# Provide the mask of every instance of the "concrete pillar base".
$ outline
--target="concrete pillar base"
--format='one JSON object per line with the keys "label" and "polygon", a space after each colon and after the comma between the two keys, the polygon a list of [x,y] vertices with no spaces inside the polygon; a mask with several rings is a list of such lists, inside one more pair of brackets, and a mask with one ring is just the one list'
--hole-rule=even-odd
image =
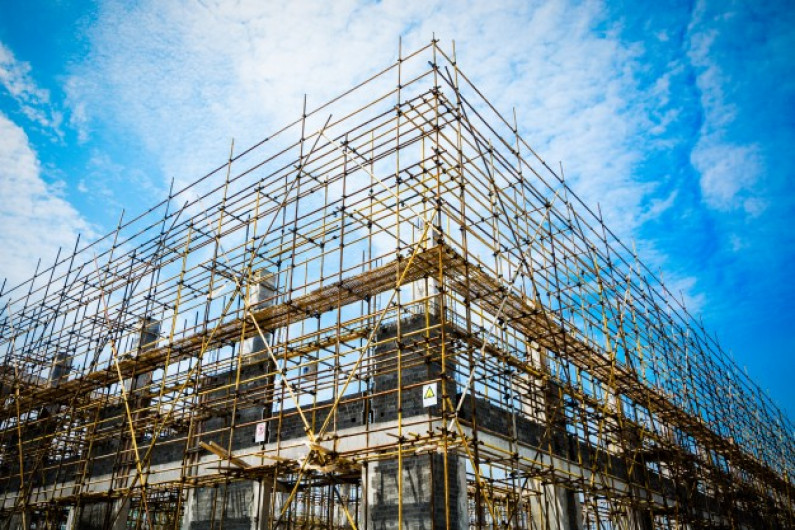
{"label": "concrete pillar base", "polygon": [[208,530],[212,528],[219,528],[222,521],[224,530],[268,530],[268,517],[269,505],[263,510],[263,497],[271,498],[260,494],[261,483],[250,481],[228,483],[224,492],[224,485],[216,488],[200,488],[189,490],[182,519],[181,530]]}
{"label": "concrete pillar base", "polygon": [[531,512],[535,527],[550,530],[582,530],[583,526],[582,508],[578,497],[574,491],[554,484],[541,484],[539,488],[541,494],[531,500]]}
{"label": "concrete pillar base", "polygon": [[[363,471],[362,483],[364,487],[360,528],[368,530],[416,529],[449,528],[468,528],[466,473],[465,460],[457,455],[449,455],[447,467],[447,494],[445,496],[444,455],[434,453],[429,455],[408,456],[403,459],[402,505],[399,504],[397,472],[399,462],[395,459],[370,463]],[[402,507],[402,528],[399,529],[399,507]],[[449,505],[449,522],[446,505]]]}
{"label": "concrete pillar base", "polygon": [[112,516],[112,512],[113,502],[97,502],[95,503],[85,504],[78,508],[73,509],[73,513],[77,512],[74,516],[75,524],[74,528],[82,530],[102,530],[107,528]]}

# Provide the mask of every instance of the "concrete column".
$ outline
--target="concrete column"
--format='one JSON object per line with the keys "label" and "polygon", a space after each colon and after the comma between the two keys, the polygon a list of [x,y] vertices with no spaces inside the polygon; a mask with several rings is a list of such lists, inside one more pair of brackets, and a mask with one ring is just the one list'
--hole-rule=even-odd
{"label": "concrete column", "polygon": [[130,507],[130,503],[129,499],[119,499],[114,503],[113,510],[111,517],[115,517],[112,528],[114,530],[125,530],[127,527],[127,522],[129,517]]}
{"label": "concrete column", "polygon": [[[526,418],[539,425],[545,427],[548,422],[552,423],[550,435],[541,441],[546,448],[546,443],[551,443],[553,452],[565,452],[568,446],[567,441],[564,401],[561,397],[559,385],[553,381],[535,378],[529,375],[520,373],[516,376],[520,382],[515,390],[518,394],[523,396],[522,403],[522,413]],[[547,375],[551,373],[548,356],[548,350],[532,341],[524,361],[529,365]]]}
{"label": "concrete column", "polygon": [[[9,530],[26,530],[23,525],[23,519],[21,513],[16,513],[6,517],[0,518],[0,528],[6,528]],[[30,520],[30,516],[28,515],[27,519]]]}
{"label": "concrete column", "polygon": [[[160,322],[150,317],[146,317],[141,320],[141,330],[138,345],[138,351],[142,352],[156,347],[159,339],[160,327]],[[152,379],[152,372],[138,374],[133,378],[124,381],[125,392],[130,393],[151,383]],[[149,401],[139,401],[135,403],[146,407]]]}
{"label": "concrete column", "polygon": [[[251,306],[252,311],[256,312],[274,303],[272,298],[275,293],[275,286],[269,272],[263,268],[254,272],[252,276],[253,283],[249,286],[248,295],[248,300]],[[243,354],[246,355],[265,351],[265,344],[261,336],[257,333],[251,338],[245,340],[243,346]],[[263,330],[266,339],[270,339],[270,331]],[[266,353],[263,359],[269,359]]]}
{"label": "concrete column", "polygon": [[[244,530],[267,530],[271,528],[271,502],[274,487],[273,478],[266,478],[259,481],[246,481],[231,483],[226,486],[226,491],[222,488],[200,488],[188,490],[181,526],[182,530],[198,530],[216,528],[223,517],[223,527]],[[271,332],[263,329],[264,339],[258,333],[244,341],[242,345],[242,357],[247,364],[242,367],[242,371],[246,376],[258,373],[269,373],[273,371],[273,366],[265,348],[265,340],[270,340]],[[254,313],[273,303],[275,289],[272,278],[267,270],[261,269],[253,273],[253,280],[248,289],[248,301]],[[262,400],[264,405],[262,410],[247,409],[238,411],[242,421],[255,421],[261,418],[266,419],[271,418],[273,399],[273,378],[269,377],[264,384],[267,390]],[[233,450],[243,447],[250,447],[253,442],[253,435],[241,432],[236,432],[232,445]]]}
{"label": "concrete column", "polygon": [[[345,527],[349,523],[342,507],[336,498],[335,499],[333,523],[336,527]],[[340,496],[347,506],[351,495],[351,484],[342,484],[337,487]],[[356,515],[355,511],[349,510],[351,517],[355,519]]]}
{"label": "concrete column", "polygon": [[[274,482],[272,477],[267,477],[257,482],[252,483],[254,501],[251,505],[251,530],[269,530],[271,526],[271,502],[274,492]],[[258,270],[255,275],[255,284],[250,288],[249,297],[255,311],[268,305],[272,305],[274,301],[275,287],[272,278],[268,277],[268,270]],[[271,375],[266,382],[268,393],[264,399],[265,404],[262,414],[263,420],[272,417],[274,379]],[[244,353],[254,353],[266,351],[265,343],[258,333],[255,337],[247,340],[244,346]],[[273,365],[267,353],[263,357],[263,369],[267,372],[273,372]],[[271,333],[264,330],[265,340],[271,340]]]}
{"label": "concrete column", "polygon": [[[447,454],[447,468],[443,454],[434,452],[420,455],[410,454],[405,455],[400,466],[397,458],[369,462],[362,471],[362,500],[360,508],[360,528],[371,530],[399,529],[398,518],[401,511],[403,524],[399,530],[443,528],[468,528],[466,459],[454,453]],[[437,357],[426,358],[426,334],[416,332],[426,328],[426,318],[430,318],[431,324],[439,320],[437,312],[426,316],[424,311],[402,319],[400,324],[402,335],[399,347],[403,362],[400,379],[395,371],[397,365],[398,343],[389,339],[396,338],[396,325],[383,326],[378,332],[379,345],[376,355],[378,362],[373,371],[374,388],[377,395],[371,399],[375,423],[397,421],[399,411],[404,422],[411,422],[441,415],[441,403],[424,408],[421,383],[439,378],[441,374],[441,362]],[[428,338],[434,345],[434,355],[438,355],[439,330],[434,330]],[[457,394],[454,381],[449,379],[445,388],[454,401]],[[402,495],[399,495],[398,471],[401,466]],[[399,404],[396,391],[399,384],[404,390]],[[452,373],[453,363],[447,360],[448,374]],[[435,282],[429,279],[427,288],[435,288]],[[417,356],[422,356],[423,362],[417,363]]]}
{"label": "concrete column", "polygon": [[627,511],[627,519],[629,526],[632,530],[653,530],[654,527],[653,522],[653,518],[651,514],[648,510],[629,507]]}
{"label": "concrete column", "polygon": [[105,502],[99,502],[81,505],[79,509],[79,514],[73,516],[75,527],[73,528],[81,530],[102,530],[108,528],[110,523],[111,511],[113,507],[113,503]]}
{"label": "concrete column", "polygon": [[55,357],[51,368],[49,382],[51,386],[56,386],[66,379],[71,368],[71,359],[67,352],[62,350],[57,353]]}
{"label": "concrete column", "polygon": [[[430,278],[422,278],[413,282],[408,285],[410,289],[410,297],[404,300],[405,304],[407,299],[410,303],[430,297],[427,301],[427,308],[430,315],[434,318],[439,316],[439,307],[438,295],[440,290],[438,279],[432,277]],[[418,315],[424,315],[426,311],[426,304],[418,302],[411,306],[411,314]]]}
{"label": "concrete column", "polygon": [[77,516],[77,510],[75,506],[71,506],[69,509],[68,514],[65,525],[65,530],[73,530],[77,529],[76,523],[78,519]]}
{"label": "concrete column", "polygon": [[[516,376],[518,382],[514,387],[514,393],[519,396],[522,396],[522,411],[523,415],[535,422],[542,424],[546,421],[547,413],[547,406],[546,399],[547,393],[545,389],[547,384],[544,380],[536,378],[531,375],[520,372]],[[531,342],[527,353],[524,360],[527,364],[535,369],[548,373],[548,369],[545,350],[541,349],[536,342]]]}
{"label": "concrete column", "polygon": [[[645,484],[649,479],[649,471],[646,464],[646,459],[643,453],[643,445],[642,434],[634,430],[628,432],[625,430],[623,437],[625,441],[628,454],[625,460],[630,460],[634,458],[635,462],[630,480],[636,484]],[[628,518],[630,523],[630,527],[634,530],[653,530],[653,515],[651,511],[643,506],[637,506],[628,508]],[[645,501],[649,495],[647,489],[643,487],[633,486],[633,495],[636,502]]]}
{"label": "concrete column", "polygon": [[[124,383],[129,398],[132,397],[133,403],[131,408],[140,412],[133,412],[133,416],[136,420],[141,414],[140,409],[147,407],[151,399],[144,397],[136,397],[134,393],[150,385],[152,381],[152,372],[138,374]],[[138,351],[142,352],[156,347],[160,332],[160,322],[150,317],[144,317],[141,322],[141,330]],[[126,530],[130,507],[130,498],[123,498],[114,502],[111,517],[116,516],[111,529],[115,530]],[[122,468],[119,473],[119,477],[116,482],[116,487],[126,487],[131,480],[131,475],[136,471],[135,461],[127,463],[126,469]],[[124,449],[128,451],[132,446],[131,441],[125,436]]]}
{"label": "concrete column", "polygon": [[[470,526],[467,508],[467,488],[465,459],[454,454],[447,455],[447,493],[445,489],[444,470],[444,456],[438,453],[432,453],[427,455],[407,456],[403,458],[402,467],[403,490],[400,504],[397,475],[398,469],[398,459],[370,462],[362,474],[362,505],[360,515],[360,528],[364,530],[389,530],[446,528],[449,521],[449,527],[455,529],[465,529]],[[402,506],[403,526],[398,528],[399,510]]]}
{"label": "concrete column", "polygon": [[183,516],[182,528],[193,530],[207,530],[220,527],[222,520],[224,529],[245,530],[257,530],[257,483],[252,481],[241,481],[205,488],[191,489]]}
{"label": "concrete column", "polygon": [[[540,494],[530,498],[530,509],[535,528],[546,530],[581,530],[583,526],[582,509],[577,492],[555,484],[543,484],[539,482],[534,487]],[[525,395],[522,410],[525,417],[544,426],[549,422],[553,423],[549,440],[552,444],[553,451],[565,453],[567,445],[566,422],[564,404],[559,392],[559,386],[553,381],[536,379],[524,374]],[[525,359],[527,363],[546,374],[551,374],[547,350],[533,341]]]}
{"label": "concrete column", "polygon": [[[252,482],[253,494],[253,501],[251,505],[252,510],[251,519],[251,530],[270,530],[272,527],[272,500],[275,489],[275,484],[272,477],[268,477],[256,482]],[[276,515],[278,515],[278,511],[275,511]]]}
{"label": "concrete column", "polygon": [[[46,482],[51,474],[47,477],[43,477],[38,473],[32,473],[31,470],[38,467],[38,457],[29,456],[40,451],[46,452],[47,456],[41,457],[46,460],[53,450],[53,439],[57,431],[58,425],[57,413],[60,405],[46,405],[39,410],[39,424],[26,429],[22,437],[22,441],[26,448],[22,455],[24,463],[24,478],[26,485],[35,488]],[[66,350],[59,350],[53,358],[47,379],[21,371],[19,378],[35,385],[55,387],[67,378],[71,365],[71,359]],[[19,529],[24,528],[22,514],[13,514],[6,518],[0,518],[0,528]],[[19,472],[17,453],[18,447],[15,432],[12,440],[5,440],[6,449],[13,450],[14,455],[6,462],[15,472]],[[0,400],[11,394],[15,391],[11,386],[4,386],[0,383]],[[33,521],[33,514],[29,512],[26,516],[26,523],[29,528]],[[19,489],[19,481],[8,485],[10,490]]]}
{"label": "concrete column", "polygon": [[[120,530],[126,528],[130,507],[130,499],[119,499],[114,501],[96,502],[71,508],[67,521],[66,529],[79,529],[83,530],[106,529]],[[134,395],[136,391],[148,386],[152,380],[152,373],[140,373],[122,383],[131,402],[134,419],[141,414],[140,409],[148,405],[149,398],[144,398]],[[160,331],[160,322],[150,317],[141,318],[138,351],[141,352],[156,347]],[[134,456],[130,456],[127,461],[121,462],[113,480],[114,489],[126,488],[136,470]],[[118,443],[122,445],[122,450],[130,450],[131,443],[125,417],[121,438]],[[111,520],[117,514],[115,521],[111,525]],[[107,452],[116,449],[106,448]]]}
{"label": "concrete column", "polygon": [[583,526],[582,508],[578,497],[575,492],[564,487],[554,484],[537,484],[539,495],[530,498],[530,505],[534,528],[541,530],[582,530]]}

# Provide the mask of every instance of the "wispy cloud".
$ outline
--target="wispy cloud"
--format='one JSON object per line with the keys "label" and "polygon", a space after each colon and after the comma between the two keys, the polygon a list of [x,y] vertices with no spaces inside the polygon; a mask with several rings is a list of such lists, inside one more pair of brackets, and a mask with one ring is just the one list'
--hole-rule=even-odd
{"label": "wispy cloud", "polygon": [[700,183],[703,200],[708,207],[722,211],[743,211],[752,218],[761,214],[766,205],[758,186],[761,177],[765,170],[765,164],[759,146],[752,142],[738,142],[729,137],[737,118],[736,106],[727,100],[726,93],[736,81],[731,75],[723,71],[718,60],[718,39],[726,33],[724,26],[731,26],[731,19],[738,17],[729,4],[727,11],[717,11],[705,2],[700,0],[695,7],[688,31],[689,37],[688,57],[696,70],[696,84],[699,91],[703,117],[698,139],[691,153],[691,162],[701,175]]}
{"label": "wispy cloud", "polygon": [[313,10],[301,1],[266,5],[253,1],[188,4],[145,1],[133,5],[112,1],[102,4],[89,36],[92,51],[76,69],[67,84],[68,98],[83,131],[99,126],[114,127],[136,138],[150,152],[162,171],[162,179],[186,183],[224,161],[232,136],[238,146],[249,146],[298,116],[305,92],[312,106],[333,97],[395,59],[400,35],[406,51],[427,43],[434,33],[448,50],[455,39],[462,68],[507,116],[516,106],[523,135],[555,167],[562,160],[569,181],[589,204],[601,203],[606,220],[616,233],[630,238],[640,224],[659,215],[671,203],[660,200],[671,196],[661,183],[637,178],[636,168],[671,116],[663,110],[666,81],[647,93],[637,88],[639,44],[623,42],[600,2],[507,2],[498,6],[481,2],[464,2],[454,8],[442,2],[339,2],[318,4]]}
{"label": "wispy cloud", "polygon": [[700,174],[700,185],[704,200],[709,207],[725,211],[740,209],[753,217],[761,214],[765,206],[765,201],[754,193],[754,189],[763,171],[763,164],[757,145],[740,145],[722,140],[719,133],[703,133],[691,154],[691,161]]}
{"label": "wispy cloud", "polygon": [[79,232],[93,238],[91,228],[72,205],[61,196],[56,186],[49,185],[42,179],[40,163],[23,129],[13,122],[5,115],[0,112],[0,195],[3,199],[0,204],[0,270],[8,279],[8,285],[16,285],[33,275],[35,266],[40,257],[45,267],[51,265],[59,247],[73,245]]}
{"label": "wispy cloud", "polygon": [[51,104],[49,91],[39,87],[30,74],[32,69],[28,63],[17,60],[10,49],[0,42],[0,84],[10,97],[14,99],[23,115],[49,133],[62,137],[61,125],[63,120],[62,114],[58,111],[54,110]]}

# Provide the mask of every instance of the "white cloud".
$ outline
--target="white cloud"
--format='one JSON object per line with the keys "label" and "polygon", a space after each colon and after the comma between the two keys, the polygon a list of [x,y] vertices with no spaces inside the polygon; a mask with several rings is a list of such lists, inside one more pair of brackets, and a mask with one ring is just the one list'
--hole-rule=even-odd
{"label": "white cloud", "polygon": [[435,32],[447,50],[455,38],[462,68],[506,116],[516,106],[524,135],[555,166],[562,159],[570,180],[588,203],[601,202],[608,222],[620,234],[631,234],[642,212],[643,197],[655,189],[632,180],[634,166],[643,156],[643,137],[654,98],[638,94],[632,77],[639,49],[621,43],[613,29],[597,33],[594,28],[607,22],[599,2],[515,2],[499,7],[483,2],[466,2],[453,8],[441,2],[398,2],[364,3],[349,1],[326,3],[286,2],[277,5],[251,1],[238,2],[168,3],[149,1],[132,6],[110,1],[101,6],[90,36],[93,51],[68,82],[69,101],[82,117],[83,128],[104,120],[140,139],[159,162],[165,177],[188,183],[224,161],[231,137],[242,149],[298,117],[304,92],[309,95],[310,107],[333,97],[390,63],[397,55],[398,36],[403,35],[404,51],[427,43]]}
{"label": "white cloud", "polygon": [[696,5],[688,30],[689,44],[688,56],[697,73],[696,84],[700,92],[703,120],[697,141],[691,153],[691,162],[701,176],[700,185],[703,201],[708,207],[721,211],[742,211],[750,217],[756,217],[764,211],[765,200],[757,196],[760,192],[757,186],[764,171],[764,160],[758,145],[730,141],[727,136],[737,116],[736,107],[727,101],[726,92],[734,80],[724,72],[714,58],[716,41],[721,34],[721,24],[734,16],[731,12],[714,15],[703,0]]}
{"label": "white cloud", "polygon": [[754,216],[759,214],[764,203],[758,198],[748,199],[747,195],[753,188],[762,172],[762,160],[757,147],[752,145],[738,145],[722,141],[710,135],[702,135],[691,155],[691,161],[701,175],[700,184],[704,202],[713,209],[726,210],[741,209]]}
{"label": "white cloud", "polygon": [[22,113],[30,120],[45,128],[48,132],[52,132],[61,137],[62,133],[60,128],[63,118],[61,113],[53,110],[50,104],[50,95],[48,90],[38,87],[30,74],[31,68],[28,63],[17,60],[12,52],[0,41],[0,84],[5,90],[18,104]]}
{"label": "white cloud", "polygon": [[676,302],[684,306],[691,315],[696,315],[701,312],[707,301],[704,293],[699,293],[696,288],[697,279],[692,276],[674,276],[666,275],[664,279],[667,288],[670,294]]}
{"label": "white cloud", "polygon": [[0,112],[0,197],[4,197],[0,204],[0,275],[8,278],[7,286],[19,284],[33,275],[37,260],[41,257],[44,268],[51,265],[60,245],[70,252],[78,233],[83,232],[92,238],[90,227],[69,202],[59,196],[57,187],[48,186],[41,176],[41,167],[36,154],[31,147],[24,131]]}
{"label": "white cloud", "polygon": [[72,101],[72,93],[80,92],[74,88],[81,82],[78,78],[73,77],[66,79],[66,86],[64,87],[66,94],[66,100],[65,104],[69,111],[68,126],[77,133],[78,144],[84,144],[89,140],[90,132],[88,123],[89,121],[86,109],[86,103],[84,100],[80,101]]}

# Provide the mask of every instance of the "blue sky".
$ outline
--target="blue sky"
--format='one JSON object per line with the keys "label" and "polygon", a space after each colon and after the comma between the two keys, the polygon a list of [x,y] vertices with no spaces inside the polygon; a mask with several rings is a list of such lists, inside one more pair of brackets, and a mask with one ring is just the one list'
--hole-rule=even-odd
{"label": "blue sky", "polygon": [[516,108],[523,136],[549,161],[562,161],[569,182],[588,203],[600,204],[608,225],[626,241],[635,241],[642,258],[665,278],[735,358],[790,416],[795,418],[795,347],[792,266],[795,256],[795,163],[790,153],[795,145],[795,13],[792,2],[621,2],[460,2],[454,7],[438,2],[219,2],[12,1],[0,0],[0,274],[15,284],[33,273],[38,257],[52,261],[59,246],[71,247],[78,232],[91,239],[113,228],[123,207],[135,214],[164,197],[171,179],[187,183],[225,160],[232,137],[239,146],[250,145],[298,115],[304,92],[315,104],[334,96],[395,59],[399,35],[408,50],[428,41],[434,32],[447,49],[454,38],[462,68],[504,114]]}

